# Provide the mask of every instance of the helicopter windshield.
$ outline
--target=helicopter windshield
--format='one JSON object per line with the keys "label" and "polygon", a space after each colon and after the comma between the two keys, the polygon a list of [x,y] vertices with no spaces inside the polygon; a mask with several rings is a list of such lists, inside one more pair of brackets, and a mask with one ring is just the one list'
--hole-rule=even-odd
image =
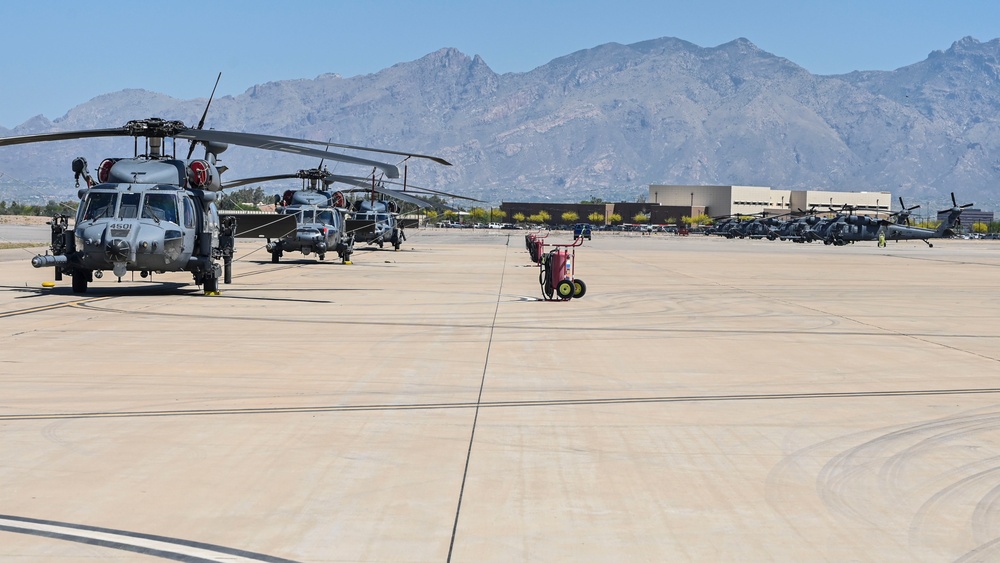
{"label": "helicopter windshield", "polygon": [[83,214],[83,220],[95,220],[104,217],[108,217],[113,215],[117,202],[117,193],[107,192],[91,192],[87,197],[85,205],[85,210]]}
{"label": "helicopter windshield", "polygon": [[333,214],[331,211],[320,211],[318,214],[318,222],[325,224],[335,224]]}
{"label": "helicopter windshield", "polygon": [[133,219],[137,217],[138,210],[140,199],[140,194],[136,193],[127,193],[123,195],[121,204],[117,217],[121,219]]}
{"label": "helicopter windshield", "polygon": [[144,218],[154,218],[161,221],[165,221],[174,223],[178,222],[177,202],[173,193],[146,193],[142,216]]}

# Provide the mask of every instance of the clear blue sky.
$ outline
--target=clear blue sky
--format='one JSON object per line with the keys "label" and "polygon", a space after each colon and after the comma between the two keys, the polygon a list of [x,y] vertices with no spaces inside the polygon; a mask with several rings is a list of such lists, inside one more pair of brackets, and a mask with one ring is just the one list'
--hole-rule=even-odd
{"label": "clear blue sky", "polygon": [[844,0],[836,1],[786,0],[547,0],[464,1],[218,0],[149,2],[132,0],[13,0],[0,2],[0,126],[11,128],[38,114],[54,119],[95,96],[128,88],[142,88],[184,99],[208,97],[217,72],[223,72],[218,95],[238,95],[255,84],[284,79],[311,78],[330,72],[348,76],[377,72],[396,63],[414,60],[443,47],[454,47],[471,56],[478,54],[498,73],[528,71],[562,55],[610,42],[626,44],[670,35],[709,48],[743,36],[767,52],[784,57],[816,74],[835,74],[858,70],[891,70],[923,60],[932,51],[945,49],[967,35],[985,42],[1000,37],[1000,0]]}

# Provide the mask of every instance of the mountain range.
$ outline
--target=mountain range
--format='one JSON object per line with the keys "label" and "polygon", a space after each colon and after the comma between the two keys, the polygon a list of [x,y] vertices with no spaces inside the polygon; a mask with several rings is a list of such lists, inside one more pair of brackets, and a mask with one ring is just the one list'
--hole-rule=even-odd
{"label": "mountain range", "polygon": [[[839,75],[814,75],[789,60],[766,52],[743,38],[708,49],[673,37],[625,45],[610,43],[566,55],[528,72],[496,74],[482,58],[446,48],[372,74],[345,78],[337,74],[259,84],[238,95],[214,100],[206,127],[314,139],[438,155],[454,163],[450,167],[410,160],[408,181],[421,186],[473,196],[488,202],[523,201],[635,200],[651,184],[727,184],[844,191],[889,191],[911,201],[942,205],[951,192],[986,209],[1000,207],[1000,39],[982,42],[968,36],[914,64],[891,71],[860,71]],[[132,155],[132,139],[93,139],[0,148],[0,199],[28,191],[41,197],[72,196],[70,162],[74,156],[85,155],[93,168],[105,157]],[[123,90],[92,98],[54,120],[39,115],[10,130],[0,127],[0,136],[120,126],[129,120],[155,116],[196,125],[207,99],[181,100],[146,90]],[[281,153],[233,147],[221,157],[229,169],[224,179],[280,173],[316,166],[317,161]],[[332,164],[337,173],[366,174],[367,170]]]}

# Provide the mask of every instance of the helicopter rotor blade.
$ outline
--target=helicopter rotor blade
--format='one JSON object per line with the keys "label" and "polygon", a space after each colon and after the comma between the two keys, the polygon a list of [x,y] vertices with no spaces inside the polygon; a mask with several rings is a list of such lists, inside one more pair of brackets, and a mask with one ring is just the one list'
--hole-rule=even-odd
{"label": "helicopter rotor blade", "polygon": [[442,158],[430,155],[426,155],[415,153],[368,147],[329,142],[274,136],[257,135],[281,142],[293,143],[310,144],[331,147],[389,154],[411,158],[419,158],[431,160],[443,165],[451,166],[451,163]]}
{"label": "helicopter rotor blade", "polygon": [[[444,165],[451,166],[449,162],[439,157],[428,155],[361,146],[336,143],[325,141],[320,141],[279,136],[244,133],[238,133],[248,139],[254,137],[262,144],[270,142],[318,145],[320,146],[331,147],[395,155],[407,157],[428,159]],[[321,153],[331,155],[335,153]]]}
{"label": "helicopter rotor blade", "polygon": [[300,176],[296,174],[283,174],[279,175],[263,176],[240,179],[223,183],[223,190],[242,186],[254,183],[261,183],[275,180],[296,178]]}
{"label": "helicopter rotor blade", "polygon": [[384,171],[386,175],[392,178],[399,178],[399,170],[395,165],[370,160],[296,145],[290,142],[300,142],[325,145],[321,142],[236,132],[213,130],[196,130],[191,128],[177,132],[174,136],[178,138],[202,141],[210,141],[296,154],[367,166],[372,166]]}
{"label": "helicopter rotor blade", "polygon": [[[482,201],[474,198],[422,187],[407,183],[406,188],[407,193],[412,192],[416,195],[426,194],[444,196],[459,199],[482,203]],[[370,189],[372,181],[371,177],[367,177],[336,175],[331,174],[327,177],[334,178],[334,181],[364,187]],[[381,180],[381,182],[394,185],[402,185],[402,183],[390,180]]]}
{"label": "helicopter rotor blade", "polygon": [[107,129],[101,129],[70,131],[55,133],[38,134],[10,137],[0,137],[0,146],[3,146],[41,142],[67,140],[102,137],[125,136],[131,135],[131,132],[123,128],[111,128]]}

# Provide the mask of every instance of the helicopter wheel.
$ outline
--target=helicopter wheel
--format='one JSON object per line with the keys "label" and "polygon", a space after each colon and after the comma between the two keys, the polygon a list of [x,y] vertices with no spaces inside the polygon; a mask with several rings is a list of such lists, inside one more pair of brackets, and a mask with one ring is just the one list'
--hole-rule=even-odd
{"label": "helicopter wheel", "polygon": [[575,288],[573,283],[568,280],[562,280],[557,284],[556,291],[562,300],[567,300],[572,298],[574,293]]}
{"label": "helicopter wheel", "polygon": [[318,259],[318,260],[323,261],[325,258],[325,253],[321,253],[317,255]]}
{"label": "helicopter wheel", "polygon": [[274,251],[272,252],[271,261],[273,263],[279,263],[280,253],[280,251]]}
{"label": "helicopter wheel", "polygon": [[87,290],[88,280],[86,274],[83,270],[74,270],[72,274],[72,291],[75,293],[85,293]]}
{"label": "helicopter wheel", "polygon": [[582,298],[586,293],[586,285],[583,281],[579,279],[575,279],[573,282],[574,289],[573,298]]}
{"label": "helicopter wheel", "polygon": [[219,291],[219,279],[216,277],[205,277],[203,281],[203,286],[205,294],[217,294]]}

